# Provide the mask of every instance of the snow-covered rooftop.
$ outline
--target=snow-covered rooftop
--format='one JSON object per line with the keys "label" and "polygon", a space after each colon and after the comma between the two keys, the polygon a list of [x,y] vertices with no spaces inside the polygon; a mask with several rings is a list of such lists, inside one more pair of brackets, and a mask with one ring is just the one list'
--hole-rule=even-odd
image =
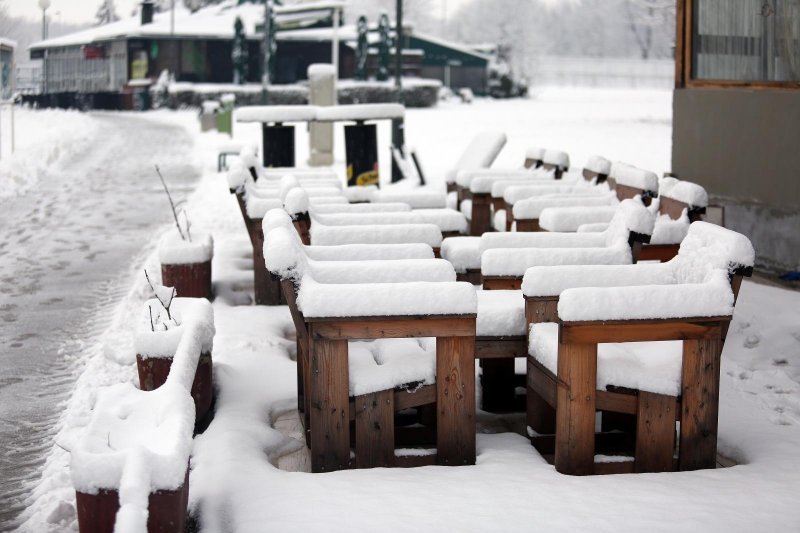
{"label": "snow-covered rooftop", "polygon": [[17,45],[16,41],[4,37],[0,37],[0,46],[3,46],[12,48],[16,48],[18,46]]}
{"label": "snow-covered rooftop", "polygon": [[[264,9],[262,5],[250,3],[238,4],[237,0],[226,0],[221,3],[204,8],[192,13],[185,9],[176,7],[174,31],[171,22],[170,12],[154,14],[153,22],[143,25],[138,15],[127,19],[35,43],[30,48],[31,50],[65,46],[74,46],[123,38],[132,38],[175,37],[179,38],[198,37],[229,39],[234,38],[234,24],[237,17],[241,18],[246,36],[254,37],[257,33],[256,28],[264,23]],[[308,38],[314,39],[319,38],[316,34],[319,30],[300,30],[304,25],[317,21],[313,17],[318,9],[320,17],[331,9],[344,6],[342,1],[325,1],[323,2],[308,2],[297,5],[275,7],[275,20],[279,25],[293,27],[297,29],[280,32],[279,36],[282,40],[285,34],[297,40],[299,34],[308,33]],[[331,30],[322,28],[330,34]]]}

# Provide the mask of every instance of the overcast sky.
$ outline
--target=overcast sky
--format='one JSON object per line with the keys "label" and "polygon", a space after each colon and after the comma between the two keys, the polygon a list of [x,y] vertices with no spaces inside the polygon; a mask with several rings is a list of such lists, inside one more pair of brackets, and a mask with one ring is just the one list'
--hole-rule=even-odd
{"label": "overcast sky", "polygon": [[[102,0],[50,0],[51,5],[47,12],[54,21],[68,23],[79,23],[92,22],[98,6],[101,4]],[[41,19],[42,13],[37,0],[5,0],[11,16],[18,16],[33,19]],[[445,5],[449,14],[461,6],[470,0],[432,0],[436,6],[436,16],[440,15]],[[118,13],[122,16],[130,15],[140,0],[115,0]]]}

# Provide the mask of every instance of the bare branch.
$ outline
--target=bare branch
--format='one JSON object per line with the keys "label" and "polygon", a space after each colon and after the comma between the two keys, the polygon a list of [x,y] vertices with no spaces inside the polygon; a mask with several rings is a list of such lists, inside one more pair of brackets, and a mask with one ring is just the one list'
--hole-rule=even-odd
{"label": "bare branch", "polygon": [[163,187],[167,195],[171,208],[177,229],[182,240],[186,240],[179,222],[175,204],[174,203],[165,181],[159,169],[158,165],[155,165],[155,169],[159,177]]}

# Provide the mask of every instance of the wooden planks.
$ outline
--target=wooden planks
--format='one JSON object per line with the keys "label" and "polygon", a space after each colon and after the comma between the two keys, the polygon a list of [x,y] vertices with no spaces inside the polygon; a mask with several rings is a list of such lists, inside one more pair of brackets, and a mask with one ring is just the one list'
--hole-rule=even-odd
{"label": "wooden planks", "polygon": [[670,320],[638,320],[595,322],[562,322],[559,333],[560,343],[603,343],[636,342],[710,338],[715,336],[722,322],[729,321],[731,317],[710,317],[708,318],[689,318]]}
{"label": "wooden planks", "polygon": [[476,337],[475,350],[475,356],[477,359],[504,358],[526,357],[528,349],[526,336],[520,335],[521,336],[498,337]]}
{"label": "wooden planks", "polygon": [[490,276],[483,276],[483,290],[521,290],[522,277],[512,277]]}
{"label": "wooden planks", "polygon": [[474,337],[437,337],[436,346],[437,405],[437,463],[443,465],[470,465],[475,463],[476,454],[475,397],[475,378]]}
{"label": "wooden planks", "polygon": [[367,339],[390,338],[435,337],[447,331],[447,336],[474,337],[475,331],[475,317],[467,315],[457,317],[417,316],[387,317],[337,318],[331,319],[306,318],[308,323],[313,323],[312,334],[319,338],[336,339]]}
{"label": "wooden planks", "polygon": [[280,305],[286,303],[281,294],[280,282],[272,278],[265,264],[263,252],[264,237],[262,232],[261,219],[252,219],[252,225],[251,238],[253,245],[254,294],[255,305]]}
{"label": "wooden planks", "polygon": [[679,248],[679,244],[672,244],[652,245],[642,245],[637,257],[637,261],[655,261],[666,262],[677,256]]}
{"label": "wooden planks", "polygon": [[539,224],[539,219],[538,218],[534,219],[516,219],[516,232],[538,232],[542,231],[542,230]]}
{"label": "wooden planks", "polygon": [[558,322],[558,313],[557,309],[559,299],[557,295],[551,297],[525,297],[525,306],[526,320],[528,324],[534,324],[548,322]]}
{"label": "wooden planks", "polygon": [[312,335],[309,343],[311,350],[310,356],[309,389],[306,393],[310,400],[311,450],[312,472],[324,472],[349,468],[350,459],[349,412],[348,390],[349,386],[347,341],[340,339],[320,339]]}
{"label": "wooden planks", "polygon": [[395,441],[394,428],[394,390],[384,390],[373,393],[355,397],[355,459],[357,468],[389,467],[394,466],[394,445]]}
{"label": "wooden planks", "polygon": [[657,394],[639,390],[638,397],[638,404],[634,469],[637,472],[664,472],[673,470],[673,457],[675,441],[675,424],[676,398],[672,396]]}
{"label": "wooden planks", "polygon": [[680,445],[679,470],[690,470],[715,467],[718,421],[720,363],[722,345],[719,327],[714,337],[699,339],[686,340],[683,347]]}
{"label": "wooden planks", "polygon": [[597,362],[597,344],[583,344],[571,343],[567,344],[559,343],[556,430],[555,468],[558,472],[571,475],[589,475],[594,473],[595,415],[595,405]]}

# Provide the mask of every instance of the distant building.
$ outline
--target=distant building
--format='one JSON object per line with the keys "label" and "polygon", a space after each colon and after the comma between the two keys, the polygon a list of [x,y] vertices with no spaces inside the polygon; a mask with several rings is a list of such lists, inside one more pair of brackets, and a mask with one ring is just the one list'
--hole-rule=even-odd
{"label": "distant building", "polygon": [[14,69],[14,51],[16,47],[16,43],[8,39],[0,38],[0,99],[7,99],[11,97],[13,88],[13,82],[12,78]]}
{"label": "distant building", "polygon": [[760,0],[741,0],[734,2],[715,0],[679,0],[677,9],[676,78],[673,105],[673,138],[672,169],[679,177],[700,183],[725,207],[725,225],[749,236],[754,244],[761,267],[776,271],[800,271],[800,113],[800,10],[791,2],[764,2]]}
{"label": "distant building", "polygon": [[[235,21],[239,17],[243,23],[248,52],[247,83],[257,83],[261,81],[264,4],[227,0],[191,13],[185,10],[177,11],[173,25],[169,11],[153,15],[151,9],[141,9],[141,17],[124,20],[36,43],[30,47],[31,59],[44,59],[43,92],[60,106],[79,95],[91,95],[95,105],[103,107],[103,100],[142,87],[141,80],[156,80],[162,71],[169,70],[177,81],[201,83],[227,84],[233,81],[232,53]],[[354,78],[356,63],[355,47],[357,36],[354,24],[334,28],[334,14],[344,6],[343,0],[306,2],[275,7],[276,45],[272,83],[289,84],[305,80],[309,64],[331,61],[334,34],[339,41],[339,78]],[[403,48],[403,70],[405,75],[431,77],[456,87],[469,87],[479,94],[486,94],[488,57],[461,46],[411,32],[406,36]],[[370,66],[377,63],[375,50],[371,50]],[[371,44],[378,38],[370,34]]]}

